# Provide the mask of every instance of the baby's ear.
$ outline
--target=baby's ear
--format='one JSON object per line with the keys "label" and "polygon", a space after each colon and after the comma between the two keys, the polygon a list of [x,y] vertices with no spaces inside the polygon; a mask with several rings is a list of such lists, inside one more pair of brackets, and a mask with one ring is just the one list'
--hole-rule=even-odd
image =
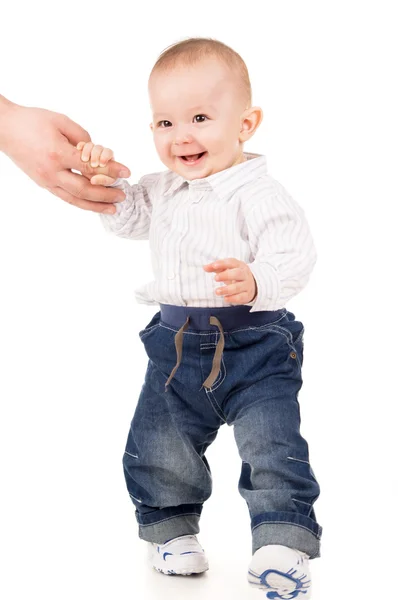
{"label": "baby's ear", "polygon": [[243,142],[247,141],[255,132],[261,123],[263,118],[263,113],[260,107],[255,106],[246,109],[241,117],[241,128],[239,138],[240,141]]}
{"label": "baby's ear", "polygon": [[150,126],[150,128],[153,133],[153,124],[151,121]]}

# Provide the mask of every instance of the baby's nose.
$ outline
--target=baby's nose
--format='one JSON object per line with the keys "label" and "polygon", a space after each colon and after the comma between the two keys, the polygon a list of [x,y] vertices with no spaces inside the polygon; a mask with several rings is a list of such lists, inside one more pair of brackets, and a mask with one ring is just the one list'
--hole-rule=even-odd
{"label": "baby's nose", "polygon": [[187,143],[191,143],[193,139],[191,133],[188,128],[184,127],[177,127],[175,130],[174,143],[178,145],[180,144]]}

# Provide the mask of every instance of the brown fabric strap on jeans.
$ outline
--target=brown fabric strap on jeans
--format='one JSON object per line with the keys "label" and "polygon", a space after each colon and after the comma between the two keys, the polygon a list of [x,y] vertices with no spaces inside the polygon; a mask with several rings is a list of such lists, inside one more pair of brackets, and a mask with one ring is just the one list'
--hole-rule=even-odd
{"label": "brown fabric strap on jeans", "polygon": [[175,336],[175,344],[177,355],[177,362],[170,375],[165,385],[165,391],[167,391],[167,387],[172,379],[179,366],[181,362],[182,356],[183,334],[188,327],[189,323],[189,316],[185,322],[183,326],[179,329]]}
{"label": "brown fabric strap on jeans", "polygon": [[215,353],[213,359],[212,369],[207,379],[203,382],[202,387],[211,388],[217,378],[220,371],[222,356],[225,342],[223,328],[219,320],[216,317],[212,316],[210,318],[210,324],[217,326],[220,332],[220,338],[217,344]]}
{"label": "brown fabric strap on jeans", "polygon": [[[214,383],[220,371],[222,356],[225,342],[223,328],[219,320],[216,317],[210,316],[210,324],[217,326],[220,332],[220,338],[217,344],[215,353],[213,359],[212,368],[211,372],[205,381],[201,386],[210,389]],[[182,357],[183,335],[189,325],[189,316],[182,327],[178,331],[175,336],[175,344],[177,356],[177,362],[172,371],[165,385],[165,391],[167,391],[167,387],[174,376],[181,363]]]}

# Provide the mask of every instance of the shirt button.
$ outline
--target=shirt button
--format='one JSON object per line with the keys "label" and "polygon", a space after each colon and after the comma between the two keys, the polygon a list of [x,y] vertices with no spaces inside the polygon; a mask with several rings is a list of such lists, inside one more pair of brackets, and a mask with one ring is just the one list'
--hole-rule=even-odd
{"label": "shirt button", "polygon": [[176,273],[170,273],[168,276],[168,278],[169,280],[174,279],[176,275],[174,274]]}

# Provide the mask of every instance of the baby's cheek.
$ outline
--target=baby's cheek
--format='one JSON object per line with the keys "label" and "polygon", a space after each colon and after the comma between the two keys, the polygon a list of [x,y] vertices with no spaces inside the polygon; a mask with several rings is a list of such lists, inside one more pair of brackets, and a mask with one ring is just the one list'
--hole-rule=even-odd
{"label": "baby's cheek", "polygon": [[162,160],[166,159],[168,156],[170,151],[168,149],[169,147],[165,141],[166,140],[160,140],[155,138],[154,143],[155,141],[155,147],[157,151],[157,152]]}

